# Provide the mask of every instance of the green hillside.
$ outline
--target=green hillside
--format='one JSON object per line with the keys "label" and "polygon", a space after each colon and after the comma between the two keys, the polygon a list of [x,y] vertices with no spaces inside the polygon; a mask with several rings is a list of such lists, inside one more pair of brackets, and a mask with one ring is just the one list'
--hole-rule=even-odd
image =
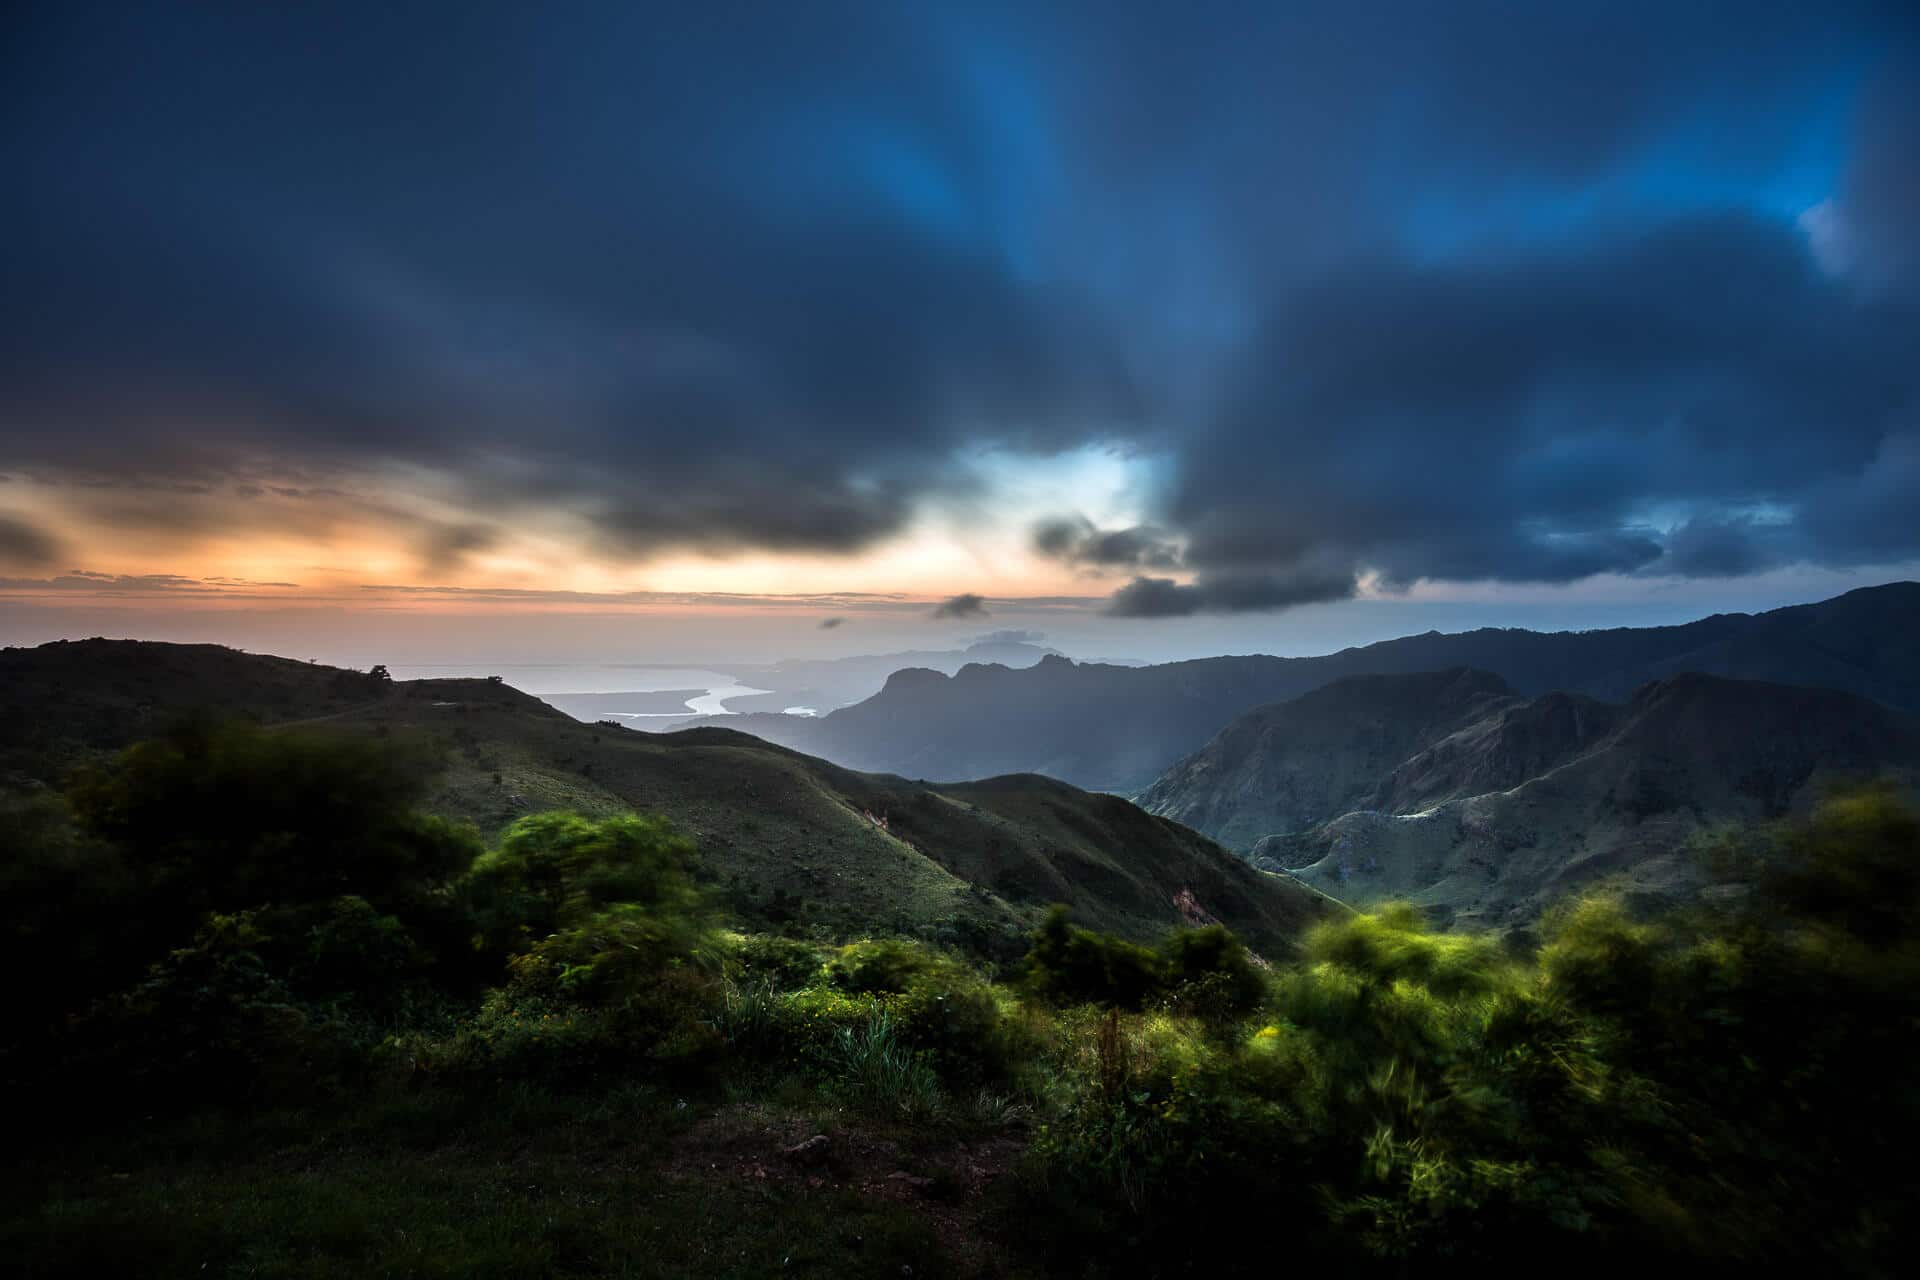
{"label": "green hillside", "polygon": [[474,823],[487,838],[524,813],[559,808],[600,816],[638,808],[667,816],[701,846],[702,872],[741,918],[764,925],[820,925],[836,934],[907,932],[992,953],[1011,951],[1049,903],[1064,902],[1089,926],[1149,939],[1186,920],[1175,900],[1184,893],[1259,950],[1286,949],[1299,931],[1334,908],[1330,899],[1289,879],[1254,870],[1201,835],[1117,800],[1030,774],[950,787],[854,772],[721,728],[657,735],[580,722],[507,685],[484,679],[389,682],[368,675],[206,646],[84,640],[0,653],[0,706],[9,709],[0,742],[8,768],[48,782],[73,763],[144,737],[184,714],[204,713],[320,732],[418,735],[443,750],[446,764],[429,797],[430,810]]}

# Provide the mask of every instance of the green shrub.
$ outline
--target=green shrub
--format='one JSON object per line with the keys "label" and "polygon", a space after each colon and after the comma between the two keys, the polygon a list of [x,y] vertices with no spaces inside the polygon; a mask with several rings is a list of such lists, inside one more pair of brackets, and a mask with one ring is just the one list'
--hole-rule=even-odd
{"label": "green shrub", "polygon": [[903,993],[935,974],[949,972],[955,967],[952,963],[923,945],[907,939],[889,938],[858,942],[842,947],[827,963],[825,970],[828,980],[839,989],[857,994]]}
{"label": "green shrub", "polygon": [[977,1086],[989,1082],[1005,1083],[1014,1076],[1024,1043],[1019,1023],[1007,1014],[994,990],[977,978],[956,972],[930,975],[914,983],[910,989],[885,1001],[903,1037],[921,1052],[944,1081]]}
{"label": "green shrub", "polygon": [[273,941],[252,912],[211,916],[189,945],[175,950],[139,983],[94,1005],[63,1040],[57,1064],[64,1088],[93,1095],[110,1110],[165,1107],[214,1099],[306,1099],[336,1089],[360,1072],[364,1048],[345,1024],[303,1005],[261,957]]}
{"label": "green shrub", "polygon": [[1017,1038],[993,989],[962,964],[921,944],[901,938],[859,942],[842,947],[823,970],[832,987],[849,993],[879,997],[897,1034],[916,1050],[943,1080],[974,1086],[1010,1078]]}
{"label": "green shrub", "polygon": [[664,929],[671,920],[703,925],[711,911],[691,876],[696,846],[662,819],[634,814],[595,820],[564,812],[547,812],[519,819],[505,830],[497,847],[475,860],[464,888],[485,947],[497,953],[517,951],[564,928],[580,926],[614,906],[642,908]]}
{"label": "green shrub", "polygon": [[[137,878],[116,849],[79,828],[62,796],[44,792],[0,796],[0,971],[33,977],[10,987],[12,1013],[0,1043],[39,1032],[62,1015],[76,1011],[92,999],[135,980],[155,953],[144,944],[150,929]],[[176,942],[191,933],[190,922],[176,922]]]}
{"label": "green shrub", "polygon": [[787,1065],[797,1067],[824,1061],[828,1049],[839,1031],[866,1022],[880,1005],[879,998],[868,995],[852,995],[831,986],[817,985],[777,997],[780,1012],[782,1049]]}
{"label": "green shrub", "polygon": [[271,925],[283,937],[292,932],[286,969],[290,985],[302,994],[322,998],[361,995],[377,1001],[390,996],[424,972],[428,959],[399,918],[380,913],[362,897],[350,895],[289,915],[283,924]]}
{"label": "green shrub", "polygon": [[631,902],[609,907],[538,942],[511,963],[515,986],[538,986],[577,1003],[606,1007],[638,999],[662,971],[685,967],[716,975],[722,962],[715,937],[702,921],[653,910]]}
{"label": "green shrub", "polygon": [[729,981],[723,987],[720,1004],[713,1016],[713,1027],[736,1058],[749,1062],[774,1062],[789,1048],[788,1005],[782,994],[767,980],[749,982]]}
{"label": "green shrub", "polygon": [[737,979],[746,986],[765,985],[779,991],[789,991],[803,987],[820,975],[825,958],[823,949],[813,944],[776,935],[756,934],[738,938],[732,945],[732,959]]}
{"label": "green shrub", "polygon": [[1215,1024],[1241,1019],[1258,1009],[1268,996],[1268,983],[1240,940],[1222,925],[1212,925],[1200,928],[1177,930],[1161,945],[1162,980],[1175,1007]]}
{"label": "green shrub", "polygon": [[1151,949],[1069,924],[1067,907],[1055,905],[1034,934],[1026,961],[1028,980],[1034,992],[1061,1004],[1091,1003],[1136,1010],[1165,985],[1160,959]]}
{"label": "green shrub", "polygon": [[619,1003],[587,1004],[562,987],[552,966],[531,955],[516,959],[509,984],[489,995],[467,1028],[449,1043],[424,1048],[438,1073],[464,1078],[525,1080],[558,1090],[577,1092],[656,1077],[684,1084],[700,1081],[717,1067],[726,1045],[713,1023],[724,994],[718,978],[690,967],[668,968]]}

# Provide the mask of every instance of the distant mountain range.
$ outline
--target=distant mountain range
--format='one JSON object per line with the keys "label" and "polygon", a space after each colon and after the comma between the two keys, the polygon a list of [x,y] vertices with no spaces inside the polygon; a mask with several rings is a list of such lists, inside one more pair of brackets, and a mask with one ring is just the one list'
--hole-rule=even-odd
{"label": "distant mountain range", "polygon": [[1555,691],[1618,703],[1646,683],[1687,672],[1841,690],[1898,709],[1920,710],[1920,583],[1902,582],[1854,591],[1826,601],[1754,614],[1721,614],[1679,626],[1548,633],[1506,628],[1409,636],[1314,658],[1221,657],[1142,667],[1080,664],[1052,655],[1025,669],[969,664],[951,675],[924,669],[897,670],[874,697],[815,719],[775,715],[728,716],[717,722],[851,767],[950,780],[1017,772],[1040,772],[1083,787],[1129,793],[1148,786],[1167,768],[1201,747],[1229,721],[1257,707],[1294,698],[1345,676],[1472,668],[1499,677],[1514,696],[1531,697]]}
{"label": "distant mountain range", "polygon": [[1256,710],[1230,724],[1200,751],[1175,765],[1140,796],[1142,805],[1248,850],[1256,865],[1283,869],[1357,906],[1389,898],[1412,898],[1446,919],[1496,926],[1523,924],[1554,898],[1602,879],[1624,890],[1668,894],[1692,887],[1700,870],[1686,849],[1690,838],[1717,824],[1767,819],[1807,806],[1827,782],[1888,773],[1911,782],[1920,770],[1920,718],[1838,691],[1687,673],[1648,683],[1621,705],[1561,692],[1526,699],[1492,673],[1455,668],[1441,673],[1346,678],[1289,702]]}
{"label": "distant mountain range", "polygon": [[559,807],[597,815],[641,808],[663,814],[700,841],[703,872],[737,917],[764,925],[795,919],[846,934],[892,930],[1017,952],[1046,905],[1064,901],[1088,924],[1148,941],[1203,910],[1269,953],[1284,951],[1305,926],[1339,908],[1315,889],[1255,869],[1206,837],[1119,800],[1031,774],[942,787],[857,773],[721,728],[652,735],[580,722],[503,683],[479,678],[388,682],[373,675],[203,645],[87,640],[0,651],[0,790],[59,786],[72,769],[193,715],[349,734],[416,734],[444,744],[447,763],[430,800],[436,812],[473,821],[488,836],[526,812]]}

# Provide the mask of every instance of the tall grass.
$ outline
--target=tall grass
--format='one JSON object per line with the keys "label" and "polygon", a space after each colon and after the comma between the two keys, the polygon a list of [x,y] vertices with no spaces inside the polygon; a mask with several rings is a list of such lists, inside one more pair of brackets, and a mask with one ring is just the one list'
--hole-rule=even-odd
{"label": "tall grass", "polygon": [[936,1118],[947,1109],[938,1077],[921,1055],[908,1046],[892,1013],[878,1004],[864,1022],[836,1030],[826,1053],[828,1069],[838,1091],[854,1107],[908,1122]]}

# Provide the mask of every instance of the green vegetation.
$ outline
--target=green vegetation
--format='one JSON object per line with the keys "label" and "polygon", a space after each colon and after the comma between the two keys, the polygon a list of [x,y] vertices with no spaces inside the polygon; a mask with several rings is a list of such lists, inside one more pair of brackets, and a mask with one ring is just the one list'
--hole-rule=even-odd
{"label": "green vegetation", "polygon": [[437,764],[417,739],[198,727],[134,747],[79,774],[65,792],[16,796],[1,822],[5,961],[17,994],[0,1049],[0,1080],[21,1106],[0,1245],[22,1275],[763,1275],[1254,1273],[1290,1264],[1390,1274],[1416,1265],[1613,1272],[1637,1262],[1894,1275],[1912,1245],[1905,1156],[1920,1133],[1920,820],[1892,789],[1836,794],[1812,818],[1726,837],[1713,856],[1723,887],[1693,909],[1645,920],[1602,897],[1564,903],[1528,942],[1434,933],[1406,906],[1325,920],[1270,965],[1221,926],[1179,930],[1150,946],[1045,913],[1016,960],[884,934],[856,941],[741,930],[696,841],[657,816],[538,812],[511,821],[494,840],[418,811]]}

